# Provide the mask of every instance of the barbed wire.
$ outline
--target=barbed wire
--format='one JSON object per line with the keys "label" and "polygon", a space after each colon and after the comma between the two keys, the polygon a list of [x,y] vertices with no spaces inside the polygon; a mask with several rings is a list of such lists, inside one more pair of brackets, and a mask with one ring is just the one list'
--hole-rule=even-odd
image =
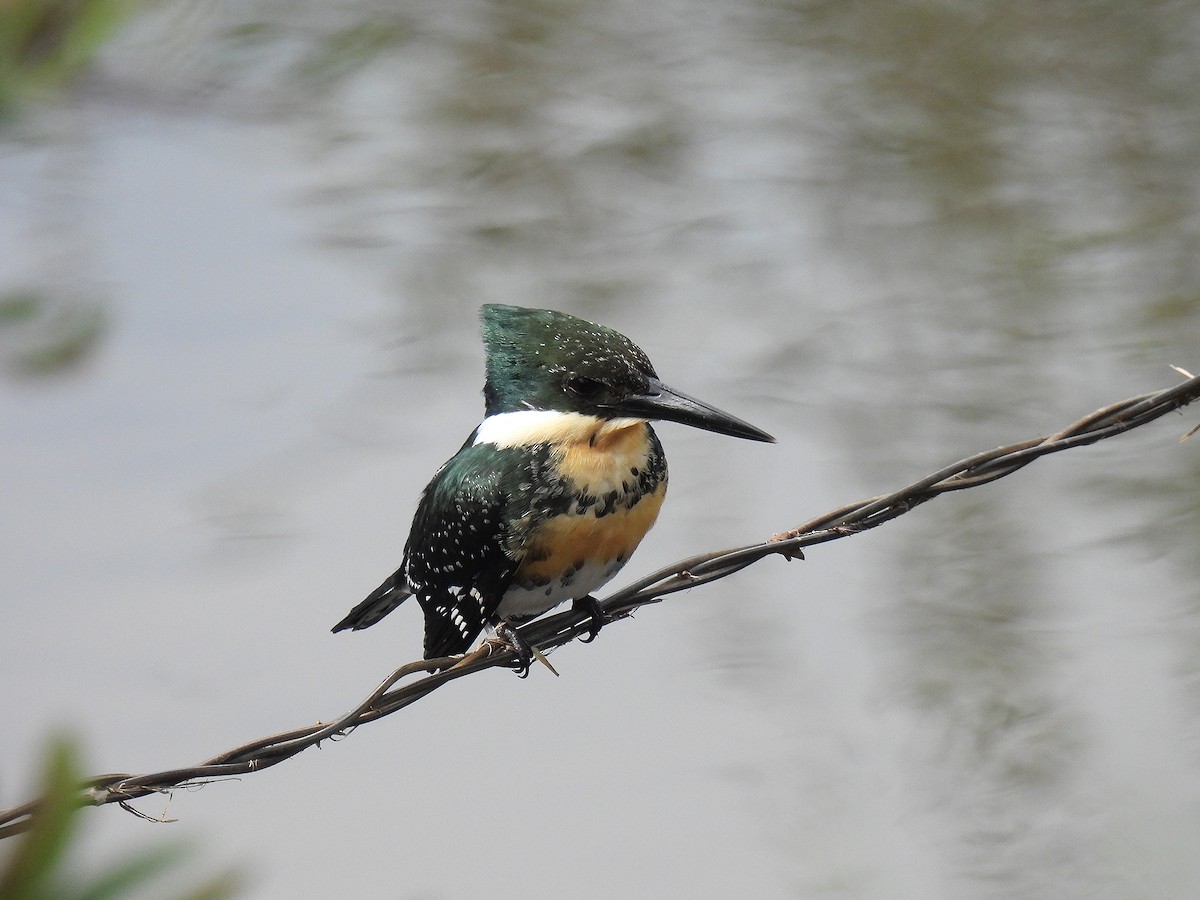
{"label": "barbed wire", "polygon": [[[696,555],[654,572],[599,601],[608,623],[624,619],[643,606],[661,601],[670,594],[725,578],[766,557],[803,558],[803,548],[860,533],[883,524],[944,493],[978,487],[1009,475],[1043,456],[1098,442],[1141,426],[1200,398],[1200,378],[1176,367],[1186,380],[1174,387],[1133,397],[1097,410],[1055,433],[984,452],[962,459],[892,493],[847,504],[758,543]],[[423,698],[449,682],[495,666],[516,667],[518,657],[508,644],[492,639],[465,656],[415,661],[396,669],[353,709],[333,721],[299,728],[251,741],[191,766],[146,774],[108,774],[91,777],[79,786],[79,806],[116,803],[137,816],[163,822],[128,805],[131,799],[248,774],[274,766],[319,743],[343,737],[359,726],[394,713]],[[585,610],[572,609],[534,621],[520,628],[521,635],[544,654],[591,632],[591,614]],[[0,811],[0,840],[27,830],[42,801],[36,800]],[[1200,430],[1199,424],[1183,435],[1181,441]],[[399,682],[422,673],[426,674],[405,684]]]}

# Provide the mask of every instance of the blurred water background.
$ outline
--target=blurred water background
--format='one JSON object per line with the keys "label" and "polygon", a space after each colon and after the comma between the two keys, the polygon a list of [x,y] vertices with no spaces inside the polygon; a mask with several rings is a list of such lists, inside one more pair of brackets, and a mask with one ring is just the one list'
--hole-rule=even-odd
{"label": "blurred water background", "polygon": [[[407,608],[366,633],[330,635],[328,628],[397,565],[418,490],[479,419],[482,360],[475,315],[484,301],[553,306],[618,328],[646,348],[664,379],[776,434],[773,447],[662,425],[673,489],[658,525],[624,573],[629,579],[692,553],[758,539],[845,502],[893,489],[966,454],[1055,430],[1100,405],[1176,383],[1169,363],[1200,371],[1200,6],[1194,3],[732,1],[727,3],[450,0],[436,4],[275,0],[56,3],[34,29],[7,34],[0,97],[0,521],[5,592],[0,643],[0,807],[28,799],[46,736],[64,727],[79,737],[92,770],[140,772],[189,764],[242,741],[343,713],[420,647],[420,611]],[[179,823],[153,826],[113,807],[87,812],[87,860],[184,837],[205,866],[242,864],[249,897],[450,897],[1193,898],[1200,895],[1200,454],[1177,440],[1198,415],[1190,410],[1104,444],[1051,458],[997,484],[941,499],[875,532],[814,549],[805,563],[766,560],[732,579],[679,596],[554,657],[562,678],[486,673],[264,774],[136,804]]]}

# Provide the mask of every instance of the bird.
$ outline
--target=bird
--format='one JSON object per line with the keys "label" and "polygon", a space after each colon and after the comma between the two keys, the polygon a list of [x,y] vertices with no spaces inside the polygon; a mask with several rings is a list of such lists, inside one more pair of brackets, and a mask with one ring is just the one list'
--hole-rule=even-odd
{"label": "bird", "polygon": [[605,620],[593,593],[619,572],[656,520],[667,490],[668,471],[663,449],[650,421],[669,421],[748,440],[775,442],[769,433],[663,383],[643,350],[618,331],[557,310],[486,304],[480,314],[485,356],[484,417],[454,456],[441,466],[420,496],[399,568],[333,627],[332,632],[370,628],[412,596],[424,613],[424,659],[438,659],[466,653],[486,627],[506,636],[518,655],[517,673],[527,675],[533,650],[514,628],[569,600],[592,616],[591,641]]}

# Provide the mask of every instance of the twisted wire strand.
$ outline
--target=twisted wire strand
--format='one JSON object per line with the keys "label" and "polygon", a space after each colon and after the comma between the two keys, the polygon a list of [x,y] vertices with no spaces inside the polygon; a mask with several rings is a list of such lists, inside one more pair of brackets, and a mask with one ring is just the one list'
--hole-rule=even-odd
{"label": "twisted wire strand", "polygon": [[[1177,369],[1187,379],[1169,389],[1135,396],[1094,411],[1056,433],[981,452],[946,466],[897,491],[843,505],[758,543],[696,555],[660,569],[607,596],[600,604],[610,622],[628,618],[634,611],[674,593],[728,577],[766,557],[803,558],[803,548],[853,535],[875,528],[944,493],[977,487],[1010,475],[1043,456],[1094,443],[1139,427],[1200,398],[1200,377]],[[160,821],[128,805],[135,798],[251,773],[276,765],[323,741],[346,737],[358,726],[386,717],[423,698],[449,682],[489,668],[516,666],[517,658],[511,647],[487,640],[479,648],[464,656],[411,662],[396,669],[354,708],[332,721],[294,729],[244,743],[191,766],[144,774],[109,774],[94,776],[81,783],[77,800],[80,806],[116,803],[139,817]],[[519,632],[544,654],[590,632],[590,613],[570,609],[523,625]],[[0,839],[26,831],[42,802],[38,799],[0,811]],[[1181,441],[1200,429],[1198,425],[1182,437]]]}

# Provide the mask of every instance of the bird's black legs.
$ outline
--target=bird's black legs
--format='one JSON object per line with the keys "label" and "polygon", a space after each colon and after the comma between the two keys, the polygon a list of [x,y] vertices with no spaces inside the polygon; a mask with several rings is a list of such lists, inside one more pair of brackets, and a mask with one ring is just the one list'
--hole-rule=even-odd
{"label": "bird's black legs", "polygon": [[523,678],[528,676],[530,667],[534,658],[534,649],[530,642],[522,636],[514,625],[501,621],[494,626],[497,635],[509,643],[518,656],[518,664],[515,669],[518,677]]}
{"label": "bird's black legs", "polygon": [[[524,678],[528,676],[531,664],[536,659],[546,665],[554,674],[558,674],[543,654],[524,637],[519,632],[515,624],[494,618],[490,622],[497,638],[511,647],[518,657],[518,663],[515,669],[519,677]],[[573,600],[573,610],[586,612],[590,618],[588,637],[579,639],[585,643],[592,642],[609,619],[600,604],[595,598],[587,594]]]}
{"label": "bird's black legs", "polygon": [[585,643],[589,643],[594,640],[608,620],[605,613],[597,600],[589,594],[574,600],[572,605],[574,610],[587,612],[591,618],[591,622],[588,637],[579,639]]}

